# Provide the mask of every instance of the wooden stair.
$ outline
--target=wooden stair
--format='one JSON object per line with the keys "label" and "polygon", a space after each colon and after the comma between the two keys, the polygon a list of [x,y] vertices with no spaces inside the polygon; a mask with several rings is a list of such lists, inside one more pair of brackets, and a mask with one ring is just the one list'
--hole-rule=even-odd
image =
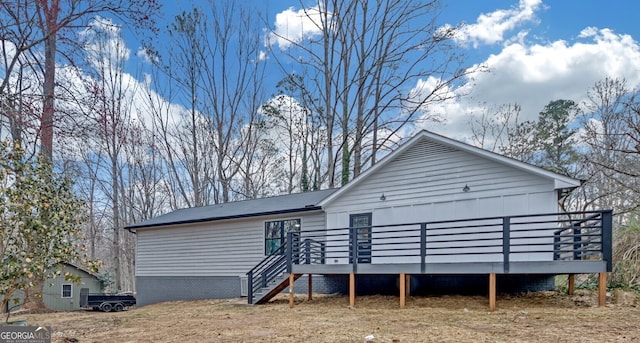
{"label": "wooden stair", "polygon": [[[269,301],[275,296],[280,293],[289,286],[289,273],[284,272],[272,280],[267,286],[260,289],[253,294],[253,299],[249,302],[252,304],[263,304]],[[294,281],[301,277],[302,274],[294,274]]]}

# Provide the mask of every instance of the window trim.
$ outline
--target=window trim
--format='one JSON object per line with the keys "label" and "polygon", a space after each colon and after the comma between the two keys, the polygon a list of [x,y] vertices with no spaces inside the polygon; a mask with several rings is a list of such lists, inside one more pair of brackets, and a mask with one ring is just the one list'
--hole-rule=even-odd
{"label": "window trim", "polygon": [[[263,253],[265,257],[270,255],[267,252],[267,223],[276,222],[280,222],[297,220],[300,226],[299,229],[300,231],[303,226],[303,217],[291,217],[287,218],[276,218],[269,220],[263,220],[263,229],[262,231],[263,235],[262,239],[263,245]],[[280,229],[280,236],[281,244],[283,244],[286,237],[284,233],[284,224]]]}
{"label": "window trim", "polygon": [[[65,283],[61,285],[61,298],[69,299],[67,298],[73,298],[73,284],[69,283]],[[69,286],[69,296],[65,296],[65,286]]]}

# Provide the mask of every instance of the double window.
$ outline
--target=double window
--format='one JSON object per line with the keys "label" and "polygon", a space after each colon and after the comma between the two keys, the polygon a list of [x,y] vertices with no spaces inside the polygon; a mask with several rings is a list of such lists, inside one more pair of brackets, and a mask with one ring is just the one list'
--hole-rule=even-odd
{"label": "double window", "polygon": [[285,243],[289,232],[300,232],[301,220],[299,219],[292,219],[269,221],[265,222],[265,255],[270,255],[277,252],[278,249]]}

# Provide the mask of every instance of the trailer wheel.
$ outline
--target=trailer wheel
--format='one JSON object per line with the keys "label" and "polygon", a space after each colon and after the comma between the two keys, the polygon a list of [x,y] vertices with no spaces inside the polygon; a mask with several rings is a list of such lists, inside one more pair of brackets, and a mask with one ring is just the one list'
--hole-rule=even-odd
{"label": "trailer wheel", "polygon": [[114,306],[114,310],[117,312],[119,312],[123,310],[124,309],[124,305],[121,303],[116,303]]}
{"label": "trailer wheel", "polygon": [[109,303],[108,303],[105,302],[100,305],[100,309],[104,312],[110,312],[112,309],[112,305]]}

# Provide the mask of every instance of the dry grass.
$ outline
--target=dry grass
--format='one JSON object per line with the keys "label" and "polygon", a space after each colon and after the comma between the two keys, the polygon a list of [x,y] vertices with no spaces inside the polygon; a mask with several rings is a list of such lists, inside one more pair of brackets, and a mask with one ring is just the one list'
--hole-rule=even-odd
{"label": "dry grass", "polygon": [[635,342],[640,341],[640,302],[635,295],[625,296],[624,304],[609,298],[606,307],[597,307],[595,294],[580,290],[575,297],[552,292],[533,293],[520,296],[499,296],[496,312],[488,312],[488,301],[487,297],[451,296],[408,298],[406,309],[399,309],[398,297],[372,296],[356,298],[356,308],[349,308],[347,297],[318,297],[308,302],[301,296],[296,297],[296,307],[290,310],[284,296],[264,305],[253,306],[245,305],[243,299],[174,302],[151,305],[118,313],[87,312],[53,313],[22,315],[15,319],[27,319],[30,325],[51,325],[54,331],[54,342],[299,342],[364,342],[367,335],[374,335],[374,342]]}

